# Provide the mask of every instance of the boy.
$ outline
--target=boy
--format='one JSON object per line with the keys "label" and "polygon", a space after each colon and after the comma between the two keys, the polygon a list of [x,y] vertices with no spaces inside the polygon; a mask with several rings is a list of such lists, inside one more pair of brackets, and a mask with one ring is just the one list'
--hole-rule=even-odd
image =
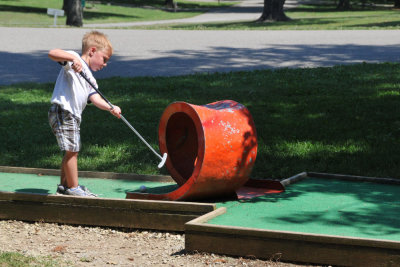
{"label": "boy", "polygon": [[121,110],[117,105],[112,109],[92,87],[78,73],[83,72],[97,86],[96,82],[90,70],[97,71],[107,66],[107,62],[111,56],[113,51],[111,43],[105,35],[97,31],[93,31],[85,34],[82,40],[82,56],[73,51],[67,51],[59,49],[53,49],[48,53],[49,58],[63,65],[57,79],[51,100],[52,105],[49,111],[49,122],[61,150],[65,152],[61,166],[61,171],[60,184],[57,189],[58,194],[81,196],[96,196],[85,187],[78,184],[78,154],[81,146],[80,137],[80,129],[81,115],[87,103],[91,102],[97,107],[103,110],[107,110],[113,115],[120,119]]}

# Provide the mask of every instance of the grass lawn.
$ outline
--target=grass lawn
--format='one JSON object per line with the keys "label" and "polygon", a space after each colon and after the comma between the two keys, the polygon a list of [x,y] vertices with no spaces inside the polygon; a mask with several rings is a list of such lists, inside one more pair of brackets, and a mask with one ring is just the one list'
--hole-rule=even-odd
{"label": "grass lawn", "polygon": [[[263,70],[257,71],[191,75],[174,77],[156,77],[114,78],[99,80],[99,86],[110,101],[121,107],[125,116],[153,147],[158,150],[158,122],[166,106],[175,101],[183,101],[201,105],[223,99],[233,99],[243,104],[250,110],[256,125],[258,136],[258,154],[252,178],[285,178],[302,171],[314,171],[371,176],[400,177],[400,64],[387,63],[383,64],[362,64],[324,68]],[[53,84],[19,84],[0,87],[0,139],[4,143],[0,148],[0,165],[51,168],[58,168],[62,158],[47,122],[47,112]],[[158,160],[124,123],[114,118],[109,114],[89,105],[84,112],[81,130],[83,147],[79,163],[81,170],[88,170],[158,174],[157,164]],[[168,174],[163,168],[160,173]]]}
{"label": "grass lawn", "polygon": [[137,26],[134,28],[147,29],[205,30],[342,30],[393,29],[400,29],[400,10],[396,10],[391,8],[366,7],[366,8],[355,7],[350,11],[337,11],[334,5],[304,5],[285,11],[286,15],[292,19],[290,21],[282,22],[257,22],[253,21],[237,22],[219,22],[195,24],[178,24]]}
{"label": "grass lawn", "polygon": [[[163,0],[156,0],[148,1],[142,0],[130,1],[116,0],[113,5],[107,5],[107,1],[102,1],[92,2],[86,1],[86,6],[84,10],[84,24],[97,23],[106,23],[125,22],[144,21],[174,19],[191,17],[202,13],[211,8],[232,5],[232,2],[222,2],[219,6],[217,2],[203,3],[179,1],[180,12],[172,12],[168,10],[162,9]],[[45,27],[53,25],[54,18],[47,15],[47,8],[62,9],[62,0],[22,0],[16,1],[0,0],[0,26],[38,26]],[[57,18],[57,24],[61,26],[65,25],[66,16]],[[126,5],[129,1],[130,5]]]}
{"label": "grass lawn", "polygon": [[51,267],[60,266],[57,262],[49,257],[40,257],[26,256],[19,253],[9,252],[1,252],[0,250],[0,266],[17,267],[27,267],[34,266]]}
{"label": "grass lawn", "polygon": [[[227,22],[192,24],[174,24],[141,26],[129,27],[137,29],[167,29],[190,30],[331,30],[374,29],[400,29],[400,10],[396,10],[391,7],[376,7],[368,6],[364,8],[354,5],[352,11],[337,11],[332,3],[315,5],[315,4],[304,5],[285,11],[292,20],[287,22],[270,22],[260,23],[251,21],[241,22]],[[104,0],[95,2],[87,1],[84,13],[84,24],[99,23],[111,23],[176,19],[197,16],[209,9],[233,5],[236,2],[216,1],[206,2],[178,1],[179,12],[173,12],[164,8],[164,0],[114,0],[112,5],[107,5],[109,1]],[[23,0],[16,1],[0,0],[0,26],[43,27],[52,27],[54,18],[46,14],[47,8],[61,9],[62,1],[58,0]],[[65,26],[66,17],[58,17],[58,25]]]}

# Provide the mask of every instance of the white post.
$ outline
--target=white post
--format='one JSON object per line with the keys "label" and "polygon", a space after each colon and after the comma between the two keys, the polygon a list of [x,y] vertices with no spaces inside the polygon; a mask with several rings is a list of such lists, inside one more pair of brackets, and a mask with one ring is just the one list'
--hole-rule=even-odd
{"label": "white post", "polygon": [[56,27],[57,25],[57,17],[60,16],[64,16],[64,10],[60,10],[49,8],[47,10],[47,14],[51,16],[52,14],[54,17],[54,25],[52,26]]}

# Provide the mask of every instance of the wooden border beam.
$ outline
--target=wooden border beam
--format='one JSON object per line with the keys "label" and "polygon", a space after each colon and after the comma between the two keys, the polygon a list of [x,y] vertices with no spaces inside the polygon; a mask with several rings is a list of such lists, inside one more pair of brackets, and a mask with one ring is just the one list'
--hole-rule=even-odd
{"label": "wooden border beam", "polygon": [[[89,171],[79,171],[78,173],[79,177],[91,178],[114,179],[120,179],[140,181],[145,181],[166,182],[176,182],[170,176],[162,175],[144,175],[128,173],[99,172]],[[37,174],[57,176],[61,175],[60,174],[60,170],[58,169],[28,168],[22,167],[0,166],[0,172],[9,173],[14,173]]]}
{"label": "wooden border beam", "polygon": [[146,229],[176,231],[183,231],[185,223],[206,213],[215,210],[215,204],[184,202],[152,201],[142,200],[111,199],[101,198],[91,198],[71,196],[62,196],[41,194],[0,192],[0,219],[12,219],[26,221],[40,221],[56,223],[86,225],[118,227],[141,229]]}

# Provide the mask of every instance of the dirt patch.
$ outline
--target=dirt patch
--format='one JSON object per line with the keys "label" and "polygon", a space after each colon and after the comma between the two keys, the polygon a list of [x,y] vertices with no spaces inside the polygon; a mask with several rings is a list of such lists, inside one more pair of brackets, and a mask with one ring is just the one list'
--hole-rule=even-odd
{"label": "dirt patch", "polygon": [[266,261],[255,259],[237,258],[220,255],[199,253],[186,253],[184,249],[184,235],[179,233],[144,231],[125,231],[121,229],[115,229],[64,225],[44,223],[30,223],[6,220],[0,222],[0,252],[18,252],[25,255],[36,256],[49,256],[59,262],[64,266],[180,266],[272,266],[287,267],[302,266],[288,263],[283,263],[275,261]]}

